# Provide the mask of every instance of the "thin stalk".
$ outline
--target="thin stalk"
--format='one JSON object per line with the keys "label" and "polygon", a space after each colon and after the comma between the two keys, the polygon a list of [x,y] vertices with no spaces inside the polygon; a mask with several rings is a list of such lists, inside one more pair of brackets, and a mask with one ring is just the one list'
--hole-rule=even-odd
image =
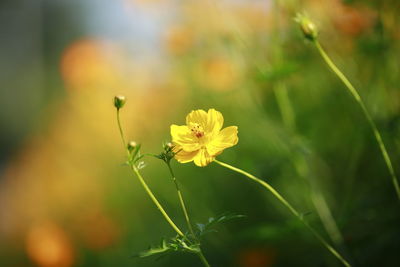
{"label": "thin stalk", "polygon": [[209,267],[211,267],[207,260],[203,254],[201,250],[197,253],[197,254],[204,265],[204,266]]}
{"label": "thin stalk", "polygon": [[[121,125],[120,118],[120,110],[121,109],[117,108],[117,120],[120,136],[124,146],[124,148],[127,148],[126,140],[125,139],[123,130]],[[129,156],[129,152],[128,150],[128,154]]]}
{"label": "thin stalk", "polygon": [[400,201],[400,187],[389,155],[384,144],[380,133],[377,127],[365,105],[358,92],[352,84],[333,62],[330,58],[317,40],[312,41],[315,45],[318,51],[327,64],[331,69],[339,78],[345,85],[354,98],[361,108],[374,134],[376,140],[380,149],[386,165],[391,176],[391,179],[397,195]]}
{"label": "thin stalk", "polygon": [[164,217],[170,225],[180,236],[185,237],[185,236],[182,231],[178,228],[168,215],[162,206],[156,198],[150,189],[141,175],[138,169],[133,165],[130,166],[133,172],[135,173],[143,187],[154,203],[160,211]]}
{"label": "thin stalk", "polygon": [[[170,218],[162,206],[154,195],[141,175],[138,169],[131,163],[130,162],[130,167],[133,172],[138,178],[143,187],[149,196],[160,211],[166,220],[170,225],[180,236],[185,237],[183,233]],[[117,109],[117,119],[119,130],[121,137],[122,141],[127,152],[129,159],[129,151],[127,148],[122,127],[120,122],[119,109]]]}
{"label": "thin stalk", "polygon": [[167,162],[167,165],[173,181],[175,185],[180,203],[188,228],[193,237],[193,238],[197,239],[194,231],[191,224],[190,220],[182,194],[178,183],[174,173],[171,167],[169,162]]}
{"label": "thin stalk", "polygon": [[[180,203],[188,228],[193,237],[199,244],[200,246],[200,241],[197,237],[194,231],[191,223],[190,220],[183,196],[180,189],[179,184],[174,173],[172,168],[170,164],[170,162],[166,162],[167,165],[173,181],[175,185]],[[203,254],[201,249],[199,245],[199,251],[197,254],[205,266],[210,267],[210,265],[207,260]]]}
{"label": "thin stalk", "polygon": [[[301,176],[307,179],[311,187],[311,199],[320,218],[324,226],[332,241],[337,245],[343,246],[343,238],[341,233],[334,219],[331,211],[324,197],[316,183],[311,180],[304,172],[308,172],[309,167],[305,165],[303,161],[299,161],[296,157],[291,157],[291,160],[296,168],[296,170],[299,174]],[[284,83],[279,82],[275,85],[274,90],[277,101],[282,117],[283,122],[287,129],[295,135],[296,130],[295,121],[295,117],[290,100],[287,89]],[[307,171],[304,171],[306,167]]]}
{"label": "thin stalk", "polygon": [[288,94],[288,92],[287,88],[283,82],[277,82],[277,83],[274,87],[274,91],[275,95],[282,118],[284,124],[288,129],[289,130],[294,131],[295,127],[295,119],[294,112],[292,108]]}
{"label": "thin stalk", "polygon": [[268,183],[241,169],[235,167],[223,162],[216,160],[213,161],[224,167],[241,174],[256,182],[260,184],[268,190],[285,206],[290,210],[290,212],[298,218],[313,234],[334,256],[342,262],[344,266],[349,267],[351,266],[350,263],[345,260],[328,242],[305,221],[303,217],[285,198]]}

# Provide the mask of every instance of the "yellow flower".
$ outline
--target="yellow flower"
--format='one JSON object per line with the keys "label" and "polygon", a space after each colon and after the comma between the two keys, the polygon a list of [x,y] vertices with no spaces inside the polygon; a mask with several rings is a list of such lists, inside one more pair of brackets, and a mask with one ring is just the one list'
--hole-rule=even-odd
{"label": "yellow flower", "polygon": [[225,149],[236,145],[238,141],[238,130],[236,126],[232,126],[222,129],[223,123],[223,118],[222,114],[214,109],[209,109],[208,112],[201,109],[189,112],[186,118],[186,125],[179,126],[175,124],[171,125],[171,131],[172,141],[174,144],[175,159],[182,163],[194,161],[195,164],[202,167],[207,165],[213,161],[217,155],[219,155]]}

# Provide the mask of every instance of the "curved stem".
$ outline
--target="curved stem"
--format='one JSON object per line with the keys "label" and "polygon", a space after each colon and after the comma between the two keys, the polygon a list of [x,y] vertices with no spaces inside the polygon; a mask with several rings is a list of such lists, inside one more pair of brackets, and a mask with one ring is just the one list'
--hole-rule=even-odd
{"label": "curved stem", "polygon": [[186,222],[187,225],[190,232],[193,236],[193,238],[197,239],[194,231],[191,224],[190,220],[182,194],[178,183],[174,173],[171,167],[169,162],[168,161],[167,165],[171,175],[173,181],[175,185],[180,203]]}
{"label": "curved stem", "polygon": [[[197,237],[195,233],[191,224],[190,220],[185,203],[178,182],[170,164],[170,162],[166,162],[167,165],[173,181],[175,185],[180,203],[188,228],[193,237],[199,244],[200,246],[200,241]],[[210,266],[207,260],[203,254],[200,247],[199,248],[199,252],[195,254],[197,254],[198,255],[202,262],[206,267],[210,267]]]}
{"label": "curved stem", "polygon": [[345,85],[354,98],[361,108],[373,132],[380,149],[386,165],[391,176],[391,179],[397,195],[400,201],[400,187],[389,155],[384,144],[380,133],[377,127],[365,105],[358,92],[347,78],[332,61],[320,44],[316,39],[313,43],[314,43],[318,51],[327,64],[331,69],[339,78]]}
{"label": "curved stem", "polygon": [[[131,169],[138,178],[143,187],[154,203],[160,211],[164,217],[170,225],[180,236],[185,237],[183,233],[170,218],[162,206],[154,195],[141,175],[139,171],[134,164],[130,162],[129,164]],[[129,150],[127,148],[125,139],[123,131],[121,124],[120,119],[119,109],[117,109],[117,119],[119,130],[121,137],[123,143],[128,155],[128,160],[130,156]]]}
{"label": "curved stem", "polygon": [[268,190],[285,206],[291,211],[291,213],[297,217],[314,235],[332,254],[342,262],[344,266],[349,267],[351,266],[328,242],[305,221],[303,217],[285,198],[268,183],[245,171],[241,169],[235,167],[223,162],[216,160],[213,161],[224,167],[234,171],[243,175],[256,182],[260,184]]}
{"label": "curved stem", "polygon": [[154,203],[160,211],[164,217],[170,225],[180,236],[185,237],[185,236],[182,231],[178,228],[168,215],[162,206],[152,192],[146,183],[138,170],[135,166],[131,165],[131,168],[134,173],[135,173],[143,187]]}

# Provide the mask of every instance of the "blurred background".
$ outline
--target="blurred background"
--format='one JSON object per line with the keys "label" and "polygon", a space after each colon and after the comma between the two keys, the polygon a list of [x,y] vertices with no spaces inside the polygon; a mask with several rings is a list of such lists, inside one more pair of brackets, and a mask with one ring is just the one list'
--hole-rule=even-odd
{"label": "blurred background", "polygon": [[[359,107],[340,81],[327,67],[312,44],[305,41],[293,19],[296,13],[305,11],[320,28],[320,41],[334,60],[359,90],[382,134],[396,171],[400,176],[400,2],[396,0],[302,0],[206,0],[169,1],[165,0],[1,0],[0,5],[0,209],[0,266],[11,267],[33,266],[48,267],[97,266],[203,266],[195,255],[173,254],[160,258],[137,259],[130,256],[174,234],[127,167],[123,165],[125,153],[120,141],[112,99],[115,94],[127,95],[127,103],[122,111],[122,120],[129,138],[141,143],[144,153],[160,153],[162,142],[170,140],[169,124],[183,124],[187,113],[196,108],[215,108],[224,114],[226,126],[237,125],[239,129],[239,144],[225,151],[219,158],[265,179],[279,190],[305,217],[314,227],[356,266],[398,266],[398,251],[400,247],[399,206],[388,172],[373,135]],[[172,165],[181,184],[193,222],[203,222],[227,210],[248,216],[217,227],[218,232],[206,237],[203,243],[204,253],[213,266],[254,267],[279,266],[340,266],[339,262],[269,193],[249,180],[215,164],[202,168],[173,161]],[[166,165],[157,159],[147,158],[143,175],[175,221],[184,229],[184,221]]]}

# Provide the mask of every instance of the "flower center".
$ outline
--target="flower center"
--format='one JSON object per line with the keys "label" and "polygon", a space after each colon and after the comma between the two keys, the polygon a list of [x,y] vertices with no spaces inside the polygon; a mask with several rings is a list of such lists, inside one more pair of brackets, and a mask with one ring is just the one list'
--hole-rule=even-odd
{"label": "flower center", "polygon": [[198,138],[200,138],[204,136],[204,131],[202,126],[197,123],[190,123],[190,127],[189,127],[193,135],[197,137]]}

